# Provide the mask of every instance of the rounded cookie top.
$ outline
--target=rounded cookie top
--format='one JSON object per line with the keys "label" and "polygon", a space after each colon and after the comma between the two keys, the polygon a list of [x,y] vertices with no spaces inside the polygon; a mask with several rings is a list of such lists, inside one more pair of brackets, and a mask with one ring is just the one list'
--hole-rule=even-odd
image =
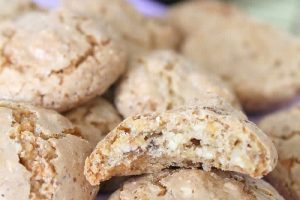
{"label": "rounded cookie top", "polygon": [[278,163],[274,171],[270,173],[267,177],[268,181],[276,187],[282,194],[287,199],[295,200],[300,198],[300,152],[300,104],[285,111],[281,111],[270,115],[265,117],[259,124],[259,125],[273,140],[277,149],[279,158]]}
{"label": "rounded cookie top", "polygon": [[98,142],[105,137],[107,133],[108,133],[114,128],[121,122],[121,118],[116,110],[110,102],[101,97],[96,97],[90,101],[85,104],[70,111],[64,114],[74,125],[80,129],[83,137],[90,142],[94,148]]}
{"label": "rounded cookie top", "polygon": [[86,180],[82,172],[85,159],[92,150],[91,145],[80,137],[80,132],[74,128],[70,121],[54,111],[38,108],[23,104],[3,101],[0,101],[0,161],[1,165],[0,172],[0,191],[1,197],[10,200],[16,199],[20,200],[35,199],[79,199],[83,199],[92,200],[96,195],[98,188],[90,185]]}
{"label": "rounded cookie top", "polygon": [[218,74],[231,85],[246,110],[250,112],[254,112],[265,110],[290,100],[295,97],[300,89],[300,60],[298,55],[300,47],[300,40],[267,24],[258,22],[245,15],[232,6],[224,3],[213,1],[194,1],[179,5],[170,13],[170,18],[179,29],[191,32],[185,38],[181,48],[182,53],[213,72]]}
{"label": "rounded cookie top", "polygon": [[122,48],[109,32],[105,26],[99,23],[95,24],[90,20],[83,17],[76,16],[64,11],[56,11],[48,14],[44,13],[28,13],[11,24],[7,24],[0,28],[0,49],[2,53],[0,55],[0,96],[3,99],[27,102],[60,111],[65,111],[94,97],[104,92],[118,77],[123,72],[126,61],[126,57]]}
{"label": "rounded cookie top", "polygon": [[171,166],[192,168],[202,166],[204,170],[209,170],[213,167],[227,171],[234,171],[247,174],[253,177],[261,177],[272,171],[276,164],[277,160],[277,153],[275,148],[270,139],[259,129],[252,123],[247,120],[246,116],[239,111],[235,109],[222,99],[212,95],[210,98],[203,98],[194,105],[185,106],[173,110],[137,115],[129,117],[122,122],[102,140],[98,144],[91,155],[86,159],[85,168],[85,174],[90,183],[95,185],[114,176],[124,176],[158,172]]}
{"label": "rounded cookie top", "polygon": [[228,85],[215,75],[211,73],[201,69],[198,65],[191,62],[175,52],[167,50],[157,50],[131,59],[129,66],[126,73],[123,76],[117,87],[115,97],[115,103],[118,109],[123,116],[127,117],[132,115],[156,111],[163,111],[175,108],[182,105],[189,103],[195,99],[200,99],[207,93],[213,93],[223,97],[230,103],[239,108],[239,104],[233,92]]}
{"label": "rounded cookie top", "polygon": [[136,178],[134,178],[124,183],[122,187],[110,196],[109,200],[141,199],[144,198],[154,200],[179,200],[184,199],[195,200],[204,199],[211,200],[209,199],[230,200],[234,199],[245,200],[283,200],[283,199],[274,188],[263,180],[250,178],[251,177],[236,174],[217,171],[215,172],[207,172],[195,169],[182,169],[178,170],[165,170],[159,173],[146,175]]}
{"label": "rounded cookie top", "polygon": [[66,8],[81,14],[91,16],[94,18],[103,20],[112,26],[121,37],[133,55],[145,49],[166,48],[175,48],[179,41],[179,37],[176,30],[168,23],[163,20],[159,19],[155,19],[146,17],[139,13],[125,0],[88,0],[84,1],[78,0],[62,0],[61,2],[62,6]]}
{"label": "rounded cookie top", "polygon": [[38,10],[37,5],[32,2],[34,1],[30,0],[0,0],[0,21],[2,20],[13,19],[17,17],[26,12],[31,11]]}

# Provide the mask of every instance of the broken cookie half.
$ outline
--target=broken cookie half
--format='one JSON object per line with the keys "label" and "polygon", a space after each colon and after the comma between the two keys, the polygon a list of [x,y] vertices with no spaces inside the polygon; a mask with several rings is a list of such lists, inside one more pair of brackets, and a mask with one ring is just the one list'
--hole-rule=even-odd
{"label": "broken cookie half", "polygon": [[253,177],[260,177],[272,171],[277,161],[277,153],[274,146],[268,137],[252,123],[248,121],[245,115],[231,107],[230,105],[217,97],[210,96],[192,105],[164,112],[132,116],[126,119],[121,123],[102,140],[98,144],[96,148],[93,152],[87,159],[85,165],[85,173],[86,177],[91,184],[95,185],[114,176],[124,176],[158,172],[165,168],[172,167],[183,167],[190,168],[201,167],[205,170],[209,170],[212,167],[228,171],[234,171],[247,174]]}
{"label": "broken cookie half", "polygon": [[132,179],[124,183],[122,187],[110,196],[109,200],[145,199],[158,200],[180,200],[184,199],[195,200],[203,199],[210,200],[230,200],[234,199],[243,200],[284,200],[271,185],[260,179],[255,179],[245,175],[242,175],[230,172],[220,172],[222,171],[207,172],[195,169],[180,169],[178,170],[165,170],[159,173],[146,175]]}

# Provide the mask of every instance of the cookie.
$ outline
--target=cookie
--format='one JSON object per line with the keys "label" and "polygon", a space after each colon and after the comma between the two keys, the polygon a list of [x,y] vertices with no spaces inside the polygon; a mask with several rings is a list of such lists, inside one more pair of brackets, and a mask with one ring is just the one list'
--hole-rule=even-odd
{"label": "cookie", "polygon": [[298,55],[300,47],[300,40],[267,24],[256,21],[245,15],[235,8],[227,4],[215,1],[192,1],[176,6],[170,13],[170,18],[185,35],[185,39],[181,47],[181,51],[184,55],[197,62],[204,67],[219,75],[230,84],[236,93],[246,111],[253,112],[264,111],[289,101],[299,93],[300,87],[300,59]]}
{"label": "cookie", "polygon": [[208,92],[217,94],[223,97],[236,107],[240,107],[238,101],[233,92],[226,83],[213,74],[201,69],[200,67],[186,59],[182,56],[170,50],[156,50],[131,60],[127,71],[117,86],[115,98],[115,103],[121,114],[125,117],[131,116],[137,114],[146,113],[156,111],[163,111],[173,109],[179,106],[189,103],[195,99],[199,99]]}
{"label": "cookie", "polygon": [[126,60],[126,56],[122,48],[112,34],[107,30],[105,25],[101,26],[100,23],[95,24],[90,20],[82,17],[76,16],[64,11],[58,11],[47,14],[45,13],[30,13],[25,15],[12,24],[0,27],[0,95],[2,99],[26,102],[60,111],[65,111],[85,102],[102,93],[114,82],[123,71]]}
{"label": "cookie", "polygon": [[0,178],[0,198],[8,200],[47,199],[51,200],[66,199],[81,199],[92,200],[96,195],[98,188],[90,185],[86,180],[83,174],[84,160],[92,150],[91,145],[85,140],[80,137],[80,132],[64,117],[54,111],[33,107],[25,104],[0,101]]}
{"label": "cookie", "polygon": [[105,137],[107,133],[108,133],[120,123],[121,119],[117,111],[110,102],[101,97],[97,97],[87,103],[68,112],[64,114],[74,125],[80,129],[82,134],[83,138],[90,142],[90,143],[94,148],[98,142]]}
{"label": "cookie", "polygon": [[298,105],[293,107],[288,110],[278,112],[267,116],[260,121],[259,125],[273,140],[277,149],[279,158],[278,163],[274,171],[267,176],[267,180],[287,199],[292,200],[296,200],[300,199],[300,135],[300,105]]}
{"label": "cookie", "polygon": [[155,19],[146,17],[139,13],[125,0],[88,0],[84,1],[78,0],[61,0],[61,5],[66,8],[82,15],[88,16],[101,21],[103,20],[113,27],[127,45],[130,52],[134,55],[144,50],[163,48],[176,48],[180,38],[177,33],[178,33],[173,26],[161,19]]}
{"label": "cookie", "polygon": [[0,21],[5,20],[15,19],[17,17],[27,12],[32,11],[39,10],[38,6],[30,0],[8,0],[10,1],[4,0],[0,0]]}
{"label": "cookie", "polygon": [[244,200],[284,200],[273,187],[266,182],[260,179],[254,179],[247,176],[217,171],[218,172],[207,172],[195,169],[181,169],[179,170],[165,170],[156,174],[151,174],[132,179],[126,182],[121,188],[111,195],[110,200],[140,199],[163,200],[180,200],[184,199],[195,200],[203,199],[210,200],[231,200],[235,199]]}
{"label": "cookie", "polygon": [[201,167],[208,171],[212,167],[228,171],[234,171],[248,174],[253,177],[261,177],[271,171],[275,166],[277,159],[277,155],[276,150],[272,143],[266,135],[252,123],[247,120],[246,116],[239,111],[234,109],[226,102],[216,97],[203,99],[193,106],[188,106],[172,110],[159,113],[153,113],[129,117],[122,122],[102,140],[98,144],[91,155],[86,159],[85,168],[85,175],[87,179],[92,185],[96,185],[103,181],[108,179],[113,176],[120,176],[137,175],[147,173],[153,173],[172,166],[179,167]]}

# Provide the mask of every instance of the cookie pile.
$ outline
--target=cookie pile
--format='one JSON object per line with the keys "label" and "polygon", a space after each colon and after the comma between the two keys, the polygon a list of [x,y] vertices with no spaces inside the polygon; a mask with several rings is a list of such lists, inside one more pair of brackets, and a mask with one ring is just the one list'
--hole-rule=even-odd
{"label": "cookie pile", "polygon": [[151,199],[196,199],[213,199],[278,200],[287,199],[296,200],[300,198],[300,160],[298,148],[300,127],[298,122],[300,118],[300,106],[268,116],[256,125],[249,120],[244,112],[261,112],[292,100],[300,90],[300,61],[297,55],[300,49],[300,40],[263,23],[255,21],[234,7],[217,1],[188,1],[170,8],[166,16],[159,18],[145,17],[124,0],[62,0],[57,8],[50,10],[43,9],[29,0],[0,1],[0,200],[63,200],[94,200],[99,193],[109,192],[110,200]]}

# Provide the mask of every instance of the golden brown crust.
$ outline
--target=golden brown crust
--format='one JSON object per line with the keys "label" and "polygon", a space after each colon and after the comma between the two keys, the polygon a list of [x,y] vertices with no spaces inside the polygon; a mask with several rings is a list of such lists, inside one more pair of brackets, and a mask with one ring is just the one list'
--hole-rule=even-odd
{"label": "golden brown crust", "polygon": [[245,116],[240,112],[234,109],[220,98],[212,97],[205,99],[193,106],[189,106],[174,110],[158,113],[153,113],[133,116],[126,119],[103,139],[98,144],[93,153],[87,158],[85,166],[85,174],[90,183],[95,185],[114,176],[134,175],[146,173],[152,173],[171,166],[188,167],[195,167],[202,166],[206,170],[210,170],[211,166],[224,170],[235,171],[245,173],[255,177],[260,177],[270,172],[275,166],[277,159],[277,154],[275,148],[269,138],[253,124],[247,120]]}

